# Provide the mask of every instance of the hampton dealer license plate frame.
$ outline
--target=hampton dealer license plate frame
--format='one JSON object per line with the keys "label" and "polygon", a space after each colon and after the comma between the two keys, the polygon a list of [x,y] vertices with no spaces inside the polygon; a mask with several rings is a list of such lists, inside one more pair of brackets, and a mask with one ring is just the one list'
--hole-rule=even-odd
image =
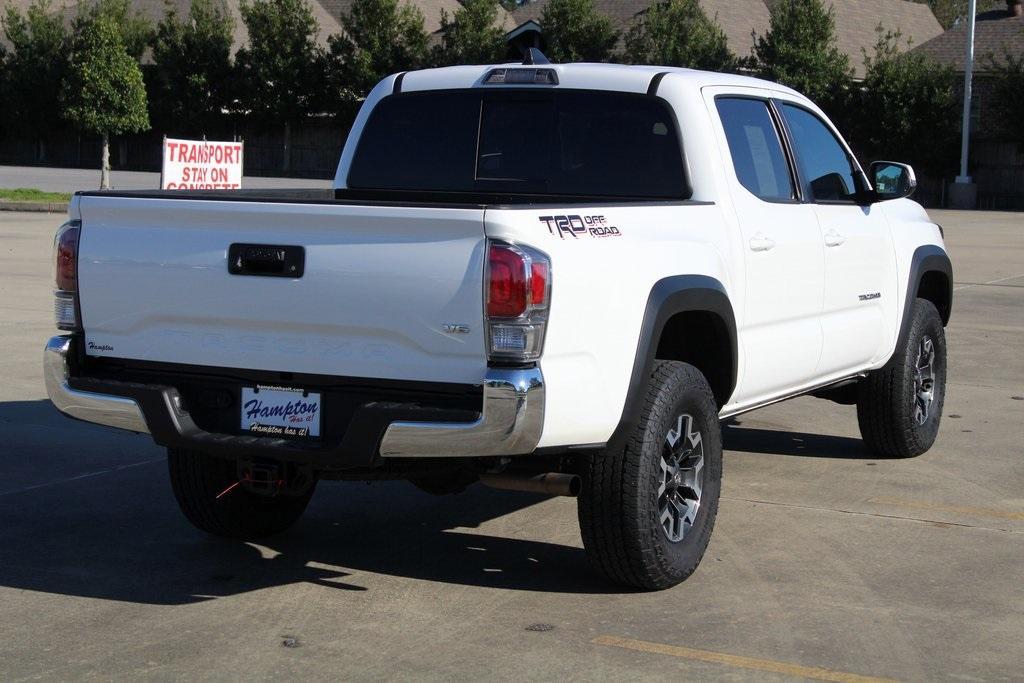
{"label": "hampton dealer license plate frame", "polygon": [[318,439],[321,433],[321,394],[298,388],[263,385],[258,385],[254,387],[244,385],[241,389],[240,414],[240,427],[243,432],[257,436],[306,439]]}

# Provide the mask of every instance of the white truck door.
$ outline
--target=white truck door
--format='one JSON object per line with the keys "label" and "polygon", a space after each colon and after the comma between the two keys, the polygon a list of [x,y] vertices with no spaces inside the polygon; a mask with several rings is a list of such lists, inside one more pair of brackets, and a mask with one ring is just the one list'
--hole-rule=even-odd
{"label": "white truck door", "polygon": [[896,279],[894,251],[887,221],[878,206],[859,206],[855,199],[854,173],[858,171],[856,162],[835,131],[813,112],[794,103],[784,102],[780,107],[788,126],[793,148],[802,172],[805,197],[812,202],[820,225],[825,255],[825,280],[822,322],[823,348],[816,374],[823,377],[864,368],[882,355],[891,342],[896,312]]}
{"label": "white truck door", "polygon": [[780,129],[766,97],[706,92],[720,125],[719,142],[742,237],[746,276],[743,314],[739,332],[745,368],[733,398],[734,403],[755,402],[784,392],[812,380],[822,347],[820,316],[823,302],[824,268],[821,234],[813,207],[798,201],[793,171],[783,147]]}

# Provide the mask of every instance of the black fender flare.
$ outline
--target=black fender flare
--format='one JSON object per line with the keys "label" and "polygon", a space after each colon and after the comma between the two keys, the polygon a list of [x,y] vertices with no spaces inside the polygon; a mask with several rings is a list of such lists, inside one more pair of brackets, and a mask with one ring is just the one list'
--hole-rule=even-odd
{"label": "black fender flare", "polygon": [[951,261],[946,251],[937,245],[924,245],[917,248],[913,253],[909,270],[905,300],[895,349],[897,351],[903,347],[910,329],[910,319],[914,300],[917,296],[921,283],[925,275],[930,272],[938,272],[945,276],[947,288],[943,294],[946,304],[937,306],[944,326],[948,324],[952,306],[953,273]]}
{"label": "black fender flare", "polygon": [[652,288],[648,298],[642,323],[635,357],[620,421],[608,443],[611,447],[623,443],[639,421],[646,382],[653,368],[660,339],[667,323],[674,315],[687,312],[705,312],[714,314],[721,319],[730,338],[731,364],[731,376],[727,390],[715,398],[724,405],[735,389],[737,381],[739,351],[735,318],[731,301],[723,284],[715,278],[702,275],[676,275],[659,280]]}

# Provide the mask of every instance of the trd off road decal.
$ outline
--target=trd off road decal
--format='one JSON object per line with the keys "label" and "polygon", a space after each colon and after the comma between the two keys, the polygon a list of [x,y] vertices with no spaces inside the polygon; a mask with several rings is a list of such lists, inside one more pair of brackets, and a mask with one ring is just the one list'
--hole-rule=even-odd
{"label": "trd off road decal", "polygon": [[608,225],[608,219],[602,215],[585,216],[575,215],[562,215],[558,216],[542,216],[538,219],[546,225],[551,234],[557,234],[562,240],[569,236],[576,238],[587,236],[598,238],[622,236],[620,230],[616,227]]}

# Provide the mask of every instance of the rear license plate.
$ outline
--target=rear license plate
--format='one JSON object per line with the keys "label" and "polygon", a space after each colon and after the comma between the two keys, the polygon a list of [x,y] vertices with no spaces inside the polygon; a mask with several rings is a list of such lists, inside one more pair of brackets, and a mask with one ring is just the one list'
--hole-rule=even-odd
{"label": "rear license plate", "polygon": [[254,387],[242,387],[240,426],[242,431],[261,436],[282,437],[316,438],[320,436],[321,418],[321,395],[300,389],[262,385]]}

